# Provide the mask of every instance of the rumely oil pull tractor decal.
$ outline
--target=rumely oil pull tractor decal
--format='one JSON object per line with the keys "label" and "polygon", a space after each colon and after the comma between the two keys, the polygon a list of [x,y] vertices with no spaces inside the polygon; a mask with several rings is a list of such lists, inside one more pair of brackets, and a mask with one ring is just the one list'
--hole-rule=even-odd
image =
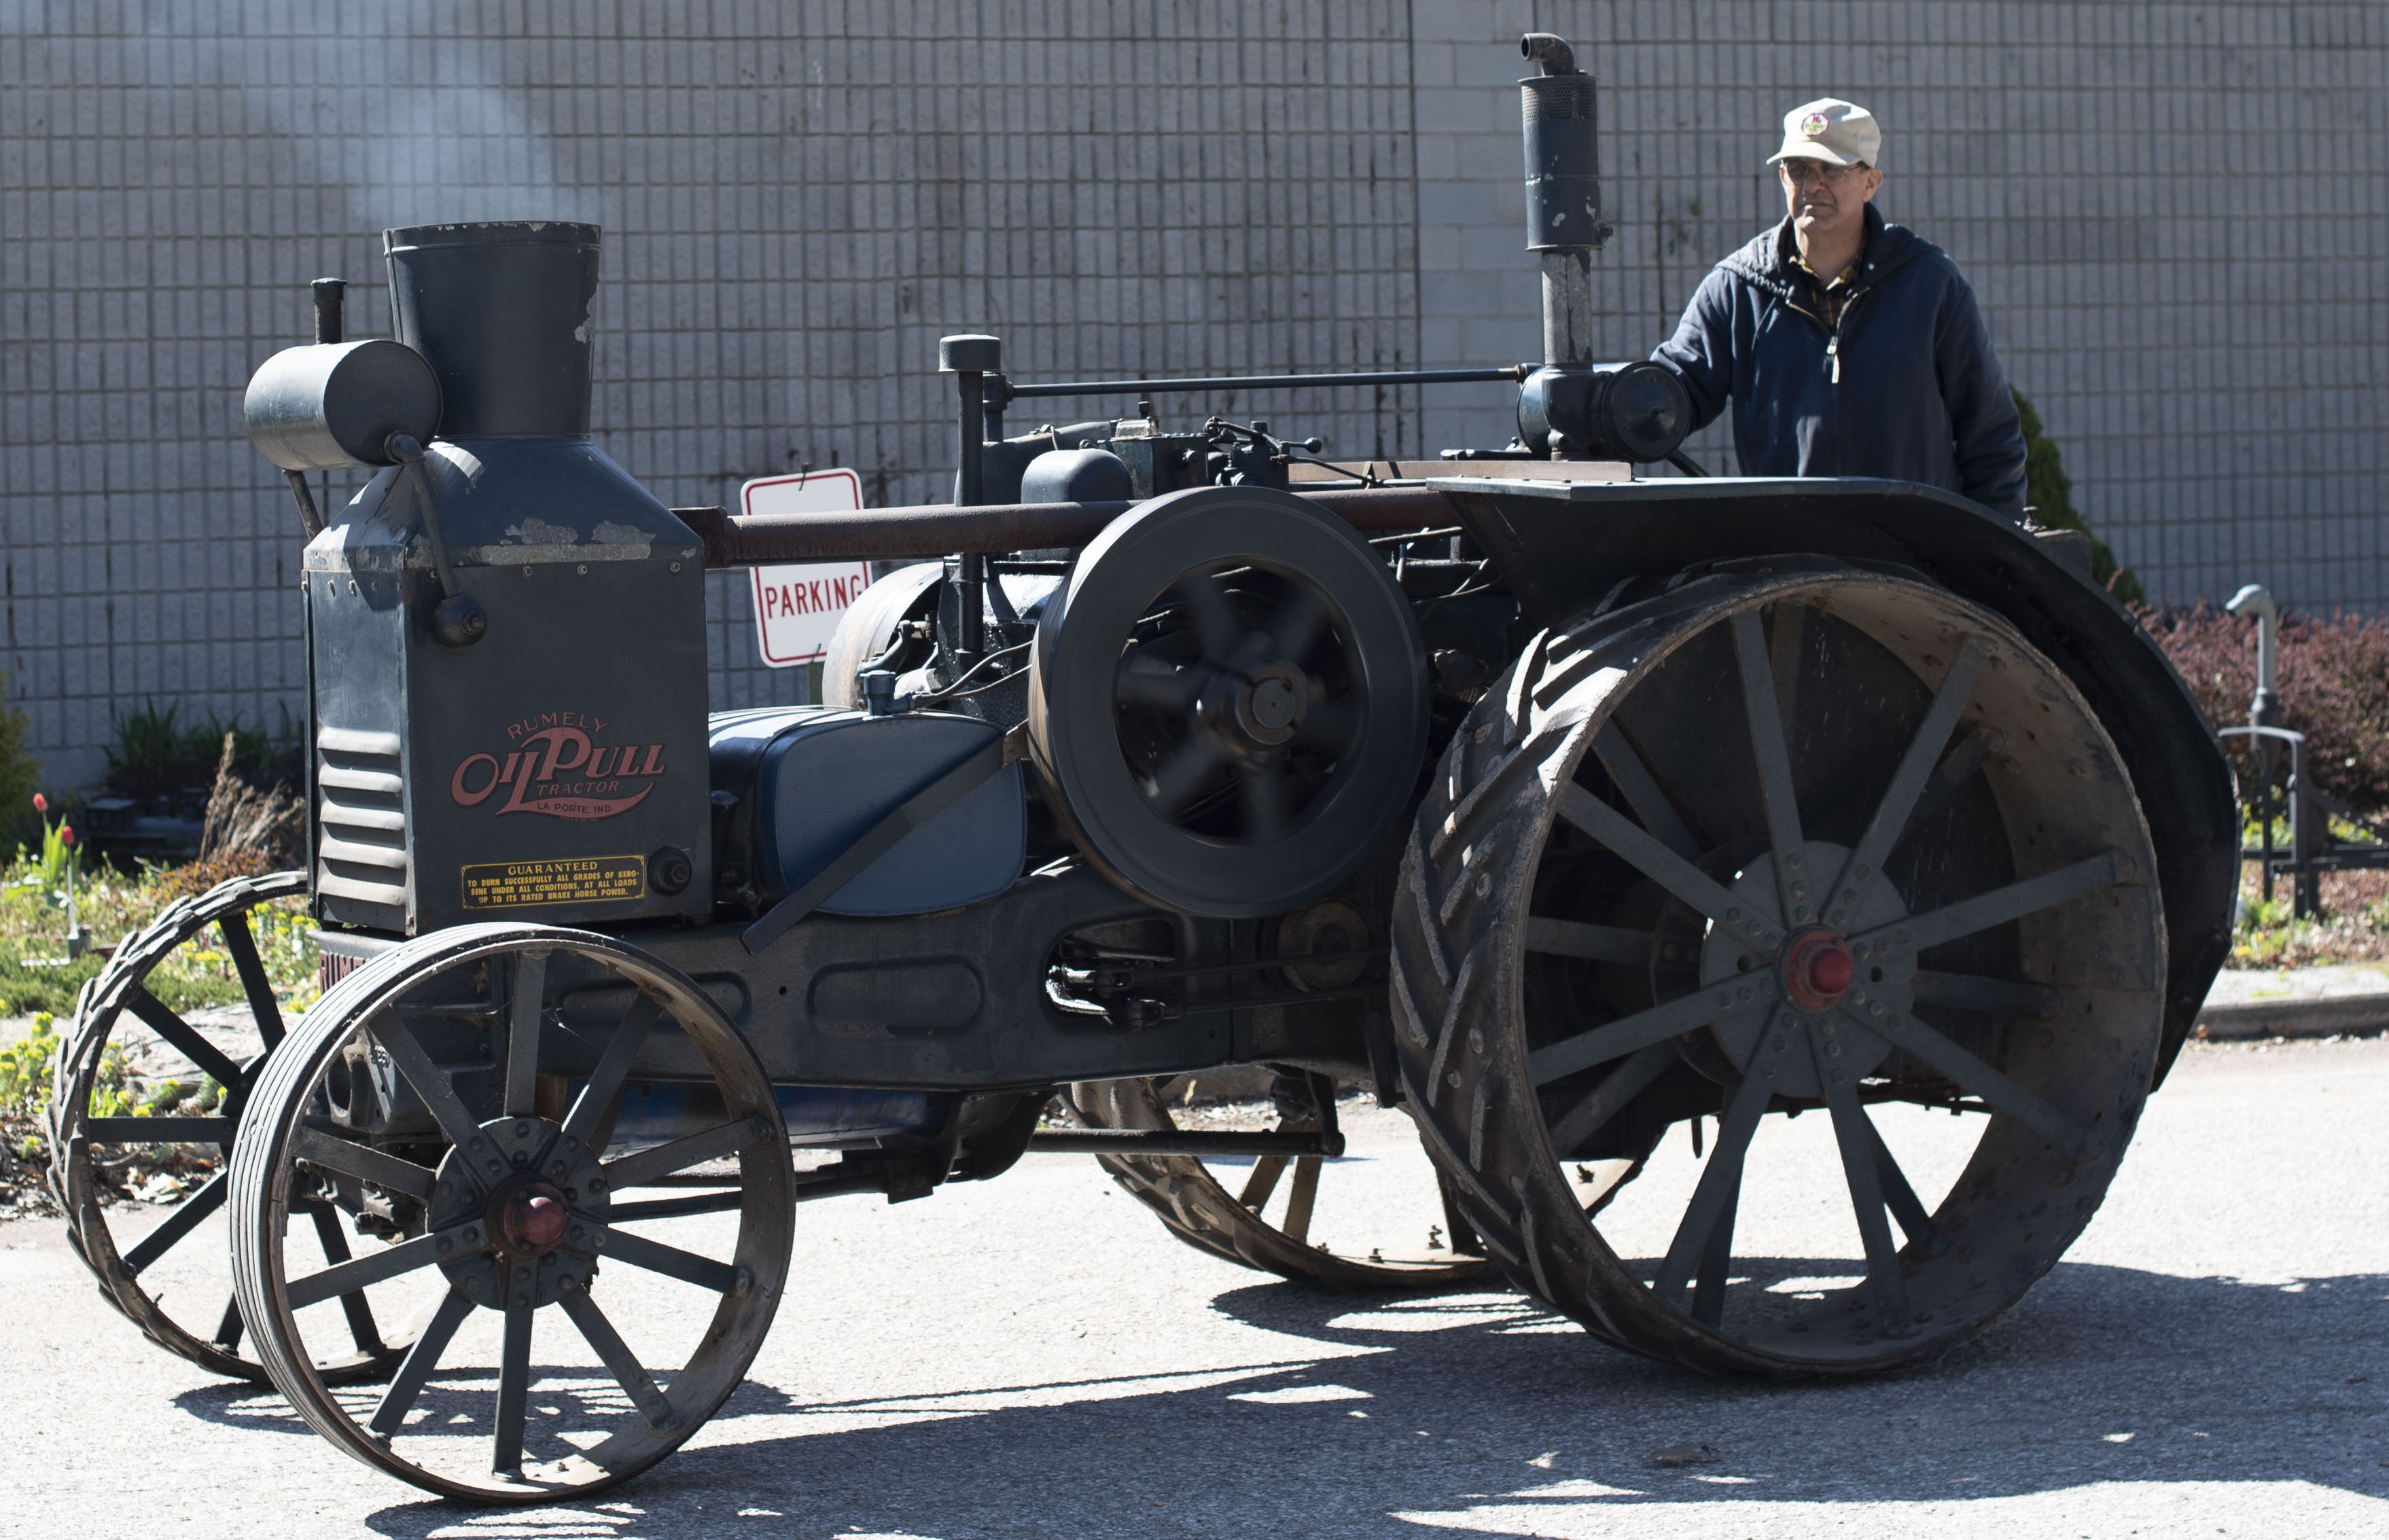
{"label": "rumely oil pull tractor decal", "polygon": [[456,766],[449,781],[451,797],[460,806],[478,807],[491,802],[504,787],[507,794],[494,809],[495,817],[527,812],[575,821],[592,821],[618,816],[643,802],[668,769],[665,745],[658,743],[603,743],[597,736],[608,726],[605,719],[582,712],[544,712],[511,723],[505,731],[512,745],[503,753],[471,753]]}

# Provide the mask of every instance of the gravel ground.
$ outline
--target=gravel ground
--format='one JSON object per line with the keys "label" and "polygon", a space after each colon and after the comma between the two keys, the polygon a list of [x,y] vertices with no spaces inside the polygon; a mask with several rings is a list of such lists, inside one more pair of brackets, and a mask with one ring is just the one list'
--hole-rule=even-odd
{"label": "gravel ground", "polygon": [[[157,1352],[98,1300],[52,1220],[0,1224],[2,1534],[512,1536],[1402,1535],[1438,1531],[1527,1535],[2377,1535],[2389,1530],[2389,1042],[2194,1046],[2152,1109],[2107,1206],[2072,1254],[2004,1323],[1928,1371],[1880,1382],[1787,1388],[1719,1382],[1621,1355],[1508,1294],[1334,1297],[1262,1278],[1184,1249],[1082,1157],[1033,1157],[1001,1181],[897,1207],[842,1198],[804,1210],[788,1302],[747,1385],[676,1457],[612,1496],[571,1508],[489,1513],[435,1502],[349,1461],[302,1429],[273,1394],[221,1384]],[[1715,1445],[1716,1463],[1659,1470],[1654,1452],[1691,1442]],[[1400,1126],[1363,1122],[1361,1152],[1394,1159]],[[1839,1181],[1824,1165],[1782,1180]]]}

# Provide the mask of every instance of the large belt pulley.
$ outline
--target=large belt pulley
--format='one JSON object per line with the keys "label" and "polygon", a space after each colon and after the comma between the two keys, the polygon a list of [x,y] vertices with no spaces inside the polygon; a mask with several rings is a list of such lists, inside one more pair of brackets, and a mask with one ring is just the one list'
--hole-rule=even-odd
{"label": "large belt pulley", "polygon": [[1161,497],[1119,517],[1088,549],[1040,621],[1028,718],[1031,751],[1059,816],[1088,858],[1127,889],[1159,906],[1211,917],[1244,918],[1284,912],[1332,891],[1351,875],[1408,798],[1424,746],[1428,707],[1422,646],[1412,609],[1382,559],[1348,528],[1291,494],[1260,488],[1200,488]]}

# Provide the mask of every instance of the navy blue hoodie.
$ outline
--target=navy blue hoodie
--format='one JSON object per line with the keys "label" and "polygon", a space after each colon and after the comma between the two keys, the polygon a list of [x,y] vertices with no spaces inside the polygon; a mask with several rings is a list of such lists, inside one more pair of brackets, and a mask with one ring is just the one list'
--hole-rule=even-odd
{"label": "navy blue hoodie", "polygon": [[1793,262],[1796,248],[1788,219],[1725,259],[1703,280],[1672,338],[1652,355],[1680,374],[1691,396],[1695,430],[1715,419],[1731,398],[1735,448],[1744,476],[1864,476],[1907,480],[1955,490],[2012,519],[2023,517],[2025,452],[2019,421],[1972,291],[1948,255],[1903,226],[1888,224],[1870,203],[1859,266],[1836,334],[1825,327],[1808,275]]}

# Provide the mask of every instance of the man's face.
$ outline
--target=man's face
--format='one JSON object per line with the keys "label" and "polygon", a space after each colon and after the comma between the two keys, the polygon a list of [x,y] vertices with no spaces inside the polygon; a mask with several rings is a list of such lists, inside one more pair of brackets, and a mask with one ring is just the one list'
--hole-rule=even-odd
{"label": "man's face", "polygon": [[1831,238],[1857,232],[1862,225],[1863,209],[1883,184],[1883,173],[1872,168],[1835,167],[1813,159],[1793,159],[1778,163],[1779,177],[1786,197],[1787,210],[1800,235]]}

